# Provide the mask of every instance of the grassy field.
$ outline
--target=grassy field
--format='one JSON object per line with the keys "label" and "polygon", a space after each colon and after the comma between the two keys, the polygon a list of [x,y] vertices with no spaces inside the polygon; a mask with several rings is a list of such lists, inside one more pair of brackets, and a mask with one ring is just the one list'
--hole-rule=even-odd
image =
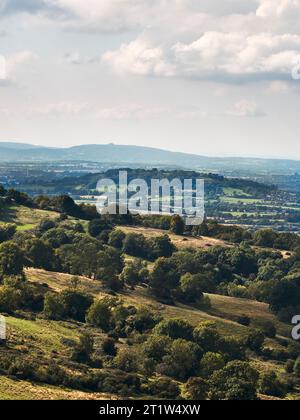
{"label": "grassy field", "polygon": [[35,209],[31,209],[27,207],[21,206],[11,206],[7,208],[6,207],[5,212],[0,212],[0,223],[14,223],[17,225],[17,229],[20,231],[28,230],[33,228],[39,224],[41,220],[48,218],[53,219],[58,218],[58,213],[50,211],[41,210]]}
{"label": "grassy field", "polygon": [[139,233],[143,235],[148,238],[162,235],[167,234],[170,238],[173,243],[178,249],[187,248],[195,248],[206,249],[215,246],[229,247],[233,245],[220,240],[208,237],[195,238],[189,237],[185,237],[173,234],[167,231],[156,229],[140,227],[119,227],[126,233]]}
{"label": "grassy field", "polygon": [[88,393],[47,385],[42,385],[25,381],[17,381],[0,375],[0,400],[103,400],[118,399],[110,394],[94,393]]}

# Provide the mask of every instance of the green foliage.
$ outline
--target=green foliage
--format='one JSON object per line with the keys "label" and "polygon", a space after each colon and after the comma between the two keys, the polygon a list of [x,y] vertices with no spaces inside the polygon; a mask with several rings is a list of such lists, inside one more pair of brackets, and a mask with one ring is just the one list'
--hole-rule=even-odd
{"label": "green foliage", "polygon": [[298,379],[299,377],[300,379],[300,358],[299,356],[295,363],[294,368],[294,373]]}
{"label": "green foliage", "polygon": [[184,220],[178,215],[176,215],[172,217],[170,227],[170,231],[177,235],[181,235],[183,234],[185,229],[185,225]]}
{"label": "green foliage", "polygon": [[159,373],[169,376],[173,377],[179,380],[186,380],[197,372],[199,366],[199,362],[202,355],[202,351],[198,345],[192,342],[181,339],[178,339],[172,342],[168,355],[164,356],[162,362],[158,367]]}
{"label": "green foliage", "polygon": [[155,360],[157,362],[161,362],[164,356],[166,356],[170,351],[170,350],[172,343],[172,339],[166,336],[164,336],[156,334],[151,334],[147,340],[143,345],[142,347],[144,355],[148,358]]}
{"label": "green foliage", "polygon": [[223,357],[220,353],[216,353],[208,352],[209,353],[205,353],[200,363],[200,373],[203,378],[208,378],[216,371],[223,369],[225,366],[225,361]]}
{"label": "green foliage", "polygon": [[259,393],[275,397],[283,398],[286,396],[286,392],[285,388],[283,384],[277,377],[276,373],[274,372],[268,372],[261,375],[259,382]]}
{"label": "green foliage", "polygon": [[16,232],[16,226],[15,224],[7,223],[3,223],[5,224],[0,224],[0,243],[11,240]]}
{"label": "green foliage", "polygon": [[68,289],[56,295],[49,293],[45,294],[44,310],[44,314],[46,318],[56,320],[67,319],[69,318],[80,322],[84,322],[87,311],[91,307],[93,300],[90,296],[75,290]]}
{"label": "green foliage", "polygon": [[193,329],[192,325],[185,321],[181,319],[172,318],[174,319],[163,320],[155,327],[154,331],[156,334],[168,336],[173,340],[180,339],[188,340],[192,340],[193,334]]}
{"label": "green foliage", "polygon": [[215,372],[212,376],[209,382],[210,386],[209,398],[212,400],[256,400],[258,396],[256,392],[259,376],[256,370],[250,366],[248,362],[239,362],[235,361],[229,363],[222,369]]}
{"label": "green foliage", "polygon": [[18,290],[12,287],[7,286],[3,286],[1,287],[0,288],[0,312],[12,313],[13,312],[20,307],[21,303],[21,292]]}
{"label": "green foliage", "polygon": [[179,398],[181,393],[180,389],[177,383],[169,378],[165,377],[161,377],[159,378],[155,378],[149,383],[148,387],[148,391],[151,395],[164,400],[175,400]]}
{"label": "green foliage", "polygon": [[123,245],[123,242],[126,236],[124,232],[123,231],[119,229],[115,229],[110,233],[109,238],[108,245],[109,245],[118,249],[122,249]]}
{"label": "green foliage", "polygon": [[264,333],[262,331],[255,329],[251,329],[248,334],[246,341],[246,345],[252,350],[259,353],[262,349],[264,343],[265,337]]}
{"label": "green foliage", "polygon": [[201,347],[204,352],[211,352],[218,351],[221,339],[220,335],[216,329],[216,325],[212,322],[206,321],[198,325],[198,327],[194,329],[193,336],[195,342]]}
{"label": "green foliage", "polygon": [[191,377],[187,382],[185,386],[186,395],[189,400],[203,401],[207,399],[209,390],[209,383],[205,379],[198,377]]}
{"label": "green foliage", "polygon": [[22,251],[17,245],[10,241],[0,244],[0,281],[3,276],[8,275],[17,275],[22,274],[24,266],[24,256]]}
{"label": "green foliage", "polygon": [[101,346],[103,351],[106,355],[112,356],[116,356],[117,352],[117,349],[115,344],[115,340],[111,338],[107,337],[109,338],[104,339]]}
{"label": "green foliage", "polygon": [[200,302],[202,300],[203,296],[203,291],[202,286],[203,288],[202,279],[202,275],[193,275],[189,273],[188,273],[181,277],[180,282],[180,289],[182,293],[182,299],[187,302],[192,303]]}

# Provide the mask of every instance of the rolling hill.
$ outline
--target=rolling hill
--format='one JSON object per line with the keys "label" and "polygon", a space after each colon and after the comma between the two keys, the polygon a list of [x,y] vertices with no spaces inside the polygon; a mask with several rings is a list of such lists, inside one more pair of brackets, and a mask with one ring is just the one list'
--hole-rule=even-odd
{"label": "rolling hill", "polygon": [[235,170],[248,171],[270,171],[274,173],[285,173],[292,174],[300,171],[300,161],[273,159],[232,157],[213,157],[201,156],[193,154],[175,152],[147,147],[109,144],[92,144],[75,146],[67,148],[56,148],[36,146],[28,144],[18,143],[0,142],[0,161],[3,162],[15,161],[13,162],[28,161],[34,162],[45,161],[85,161],[89,162],[118,163],[122,164],[126,163],[137,164],[168,165],[180,166],[188,168],[198,168],[220,171],[218,172]]}

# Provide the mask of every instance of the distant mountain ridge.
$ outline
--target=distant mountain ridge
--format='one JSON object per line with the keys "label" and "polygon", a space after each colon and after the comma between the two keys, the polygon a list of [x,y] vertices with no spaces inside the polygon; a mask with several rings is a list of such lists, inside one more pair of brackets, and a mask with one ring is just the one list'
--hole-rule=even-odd
{"label": "distant mountain ridge", "polygon": [[265,169],[266,171],[270,170],[286,172],[300,172],[300,161],[283,159],[244,158],[238,157],[209,157],[192,154],[170,151],[147,147],[126,145],[104,144],[94,144],[75,146],[67,148],[57,148],[45,147],[22,143],[18,143],[0,142],[0,162],[19,162],[23,161],[27,162],[66,161],[78,161],[129,164],[173,165],[180,166],[191,169],[207,169],[214,170],[227,169],[227,170],[239,168],[247,172],[248,168],[252,170],[256,168],[261,171]]}

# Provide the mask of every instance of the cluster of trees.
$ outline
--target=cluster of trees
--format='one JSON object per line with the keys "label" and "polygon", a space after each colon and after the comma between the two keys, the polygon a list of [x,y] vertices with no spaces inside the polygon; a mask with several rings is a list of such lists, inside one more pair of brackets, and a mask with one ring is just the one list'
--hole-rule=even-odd
{"label": "cluster of trees", "polygon": [[[27,379],[85,390],[117,393],[121,395],[145,394],[163,398],[175,398],[225,400],[256,400],[258,392],[273,396],[284,397],[290,387],[273,372],[260,375],[249,362],[247,356],[248,351],[263,352],[265,336],[259,331],[250,329],[247,336],[243,339],[220,334],[215,323],[205,321],[195,327],[180,318],[163,319],[147,308],[125,305],[121,299],[112,296],[96,299],[80,290],[77,280],[72,281],[74,286],[59,293],[43,291],[37,298],[38,288],[28,284],[23,277],[5,277],[4,286],[0,286],[0,311],[7,310],[3,307],[5,294],[7,303],[15,302],[13,310],[25,308],[41,312],[44,317],[51,320],[74,320],[100,331],[104,334],[100,347],[95,342],[93,333],[87,331],[81,335],[79,341],[71,344],[70,362],[87,366],[83,374],[73,374],[55,363],[39,364],[38,360],[26,364],[26,356],[16,360],[0,357],[0,369],[6,373],[21,379]],[[295,378],[300,377],[300,357],[296,361],[288,359],[286,371]],[[290,357],[299,357],[300,352],[299,348],[292,348]],[[106,381],[104,380],[102,368],[105,368]],[[183,383],[183,395],[178,383]],[[39,308],[35,305],[38,300]]]}

